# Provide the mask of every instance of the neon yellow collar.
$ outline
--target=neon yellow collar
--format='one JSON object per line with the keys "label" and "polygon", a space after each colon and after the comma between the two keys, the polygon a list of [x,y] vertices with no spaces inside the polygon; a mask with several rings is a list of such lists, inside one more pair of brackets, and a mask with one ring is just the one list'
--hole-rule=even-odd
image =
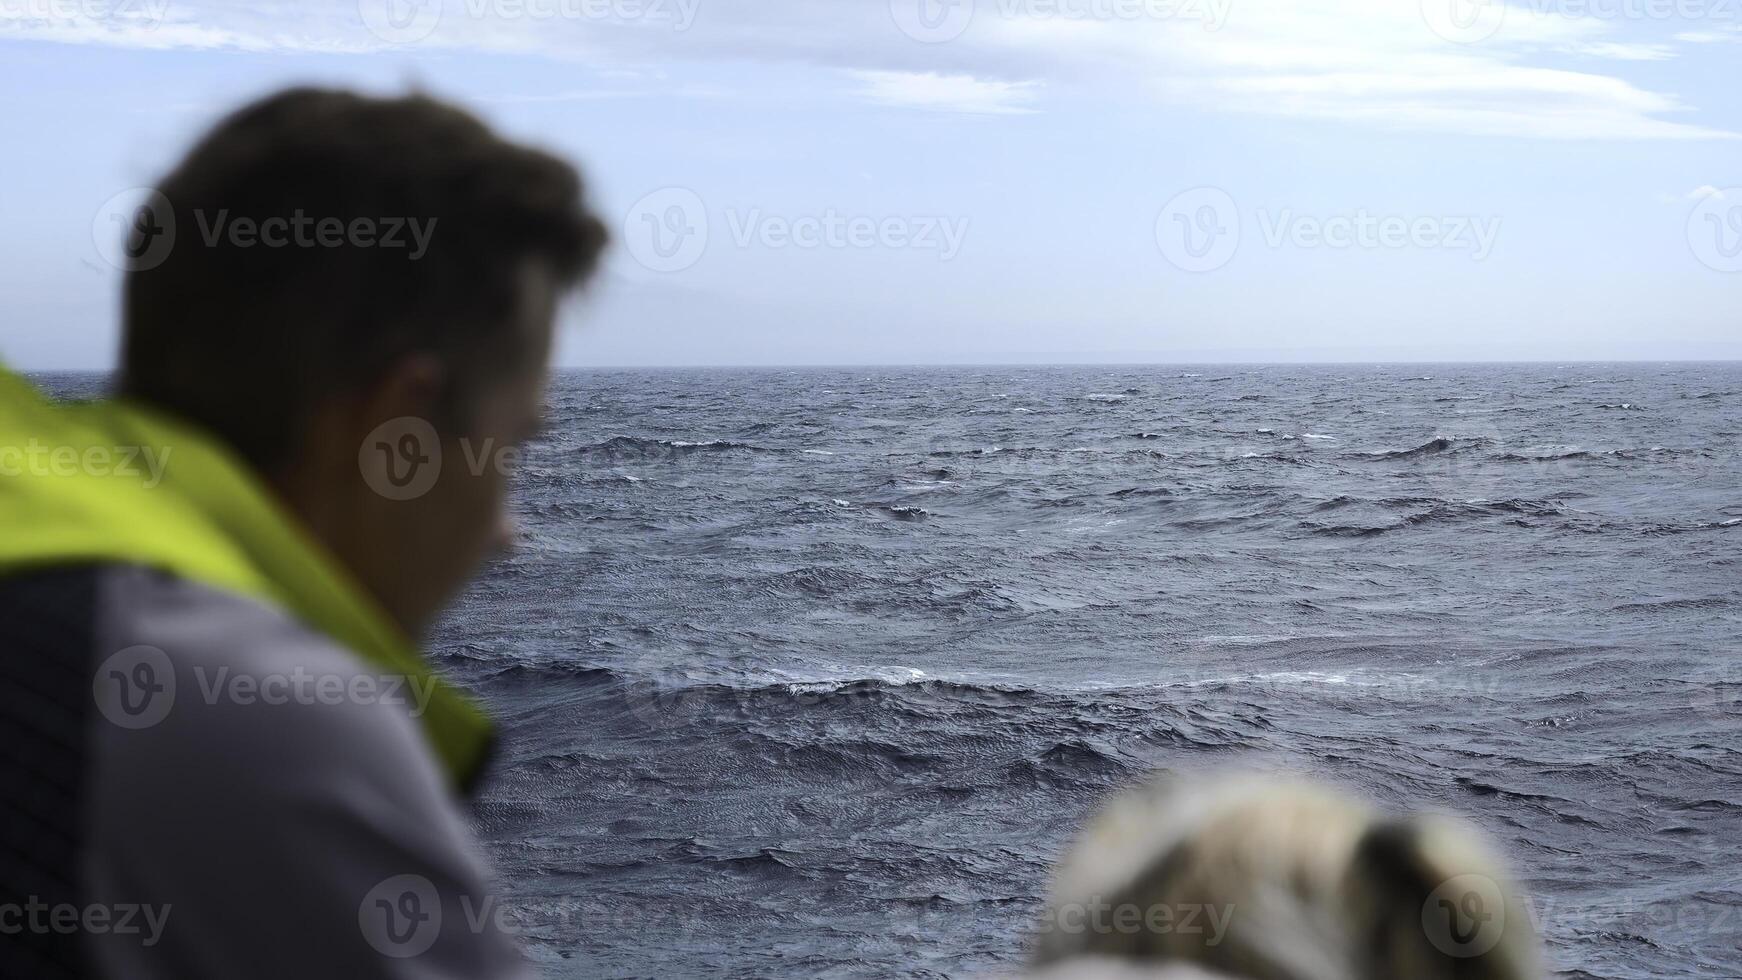
{"label": "neon yellow collar", "polygon": [[481,770],[492,739],[492,724],[466,696],[436,678],[412,644],[330,554],[281,507],[245,464],[212,438],[137,404],[117,400],[77,404],[53,404],[23,379],[0,366],[0,576],[26,567],[87,562],[118,562],[159,568],[185,579],[271,603],[338,642],[377,669],[405,676],[415,690],[431,684],[430,700],[420,719],[427,737],[458,788],[469,786]]}

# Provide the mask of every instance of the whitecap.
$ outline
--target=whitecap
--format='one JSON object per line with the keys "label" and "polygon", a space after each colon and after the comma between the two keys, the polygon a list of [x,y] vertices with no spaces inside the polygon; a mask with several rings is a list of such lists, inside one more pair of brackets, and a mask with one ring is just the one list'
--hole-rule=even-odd
{"label": "whitecap", "polygon": [[840,667],[833,670],[845,676],[828,679],[787,681],[784,686],[788,693],[796,694],[819,693],[832,693],[850,684],[865,680],[873,681],[893,686],[903,686],[924,682],[931,679],[924,670],[903,666],[869,668]]}

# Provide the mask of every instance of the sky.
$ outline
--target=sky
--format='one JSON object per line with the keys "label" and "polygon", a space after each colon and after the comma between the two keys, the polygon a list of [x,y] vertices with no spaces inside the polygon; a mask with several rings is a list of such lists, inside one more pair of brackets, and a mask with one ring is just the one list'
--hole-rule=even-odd
{"label": "sky", "polygon": [[0,358],[27,369],[109,368],[115,359],[118,224],[203,129],[241,102],[296,82],[435,94],[469,107],[510,136],[552,149],[577,163],[616,241],[602,274],[567,310],[558,361],[568,366],[1253,361],[1742,359],[1742,0],[629,0],[370,0],[273,3],[195,0],[0,0],[0,296]]}

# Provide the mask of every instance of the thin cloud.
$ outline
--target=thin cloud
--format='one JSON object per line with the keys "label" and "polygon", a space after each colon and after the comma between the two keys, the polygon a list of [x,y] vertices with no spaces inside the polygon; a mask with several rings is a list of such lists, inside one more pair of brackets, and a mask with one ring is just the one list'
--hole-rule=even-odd
{"label": "thin cloud", "polygon": [[936,111],[977,114],[1008,114],[1033,112],[1032,104],[1039,84],[1032,81],[1012,82],[982,79],[967,75],[950,75],[928,72],[904,72],[873,70],[853,70],[848,73],[863,84],[859,94],[871,102],[887,105]]}
{"label": "thin cloud", "polygon": [[591,102],[654,98],[724,99],[732,97],[734,93],[725,89],[696,85],[686,85],[675,88],[645,89],[579,89],[540,93],[514,93],[494,95],[472,96],[471,100],[485,104],[545,104]]}
{"label": "thin cloud", "polygon": [[1569,47],[1573,53],[1589,56],[1629,61],[1663,61],[1676,57],[1677,53],[1673,46],[1664,44],[1608,42],[1582,42]]}
{"label": "thin cloud", "polygon": [[1742,24],[1718,24],[1711,29],[1678,33],[1673,36],[1675,40],[1696,44],[1733,43],[1742,43]]}

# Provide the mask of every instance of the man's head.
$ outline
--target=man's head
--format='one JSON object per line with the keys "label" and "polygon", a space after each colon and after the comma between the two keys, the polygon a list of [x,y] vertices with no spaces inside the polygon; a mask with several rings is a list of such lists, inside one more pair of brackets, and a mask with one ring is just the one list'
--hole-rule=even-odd
{"label": "man's head", "polygon": [[129,272],[125,287],[121,393],[212,431],[251,465],[407,631],[420,631],[488,553],[506,542],[504,461],[538,423],[556,306],[564,293],[590,276],[607,239],[572,168],[552,155],[501,140],[472,115],[425,97],[386,99],[299,88],[248,105],[220,123],[157,188],[173,215],[174,241],[161,263]]}

